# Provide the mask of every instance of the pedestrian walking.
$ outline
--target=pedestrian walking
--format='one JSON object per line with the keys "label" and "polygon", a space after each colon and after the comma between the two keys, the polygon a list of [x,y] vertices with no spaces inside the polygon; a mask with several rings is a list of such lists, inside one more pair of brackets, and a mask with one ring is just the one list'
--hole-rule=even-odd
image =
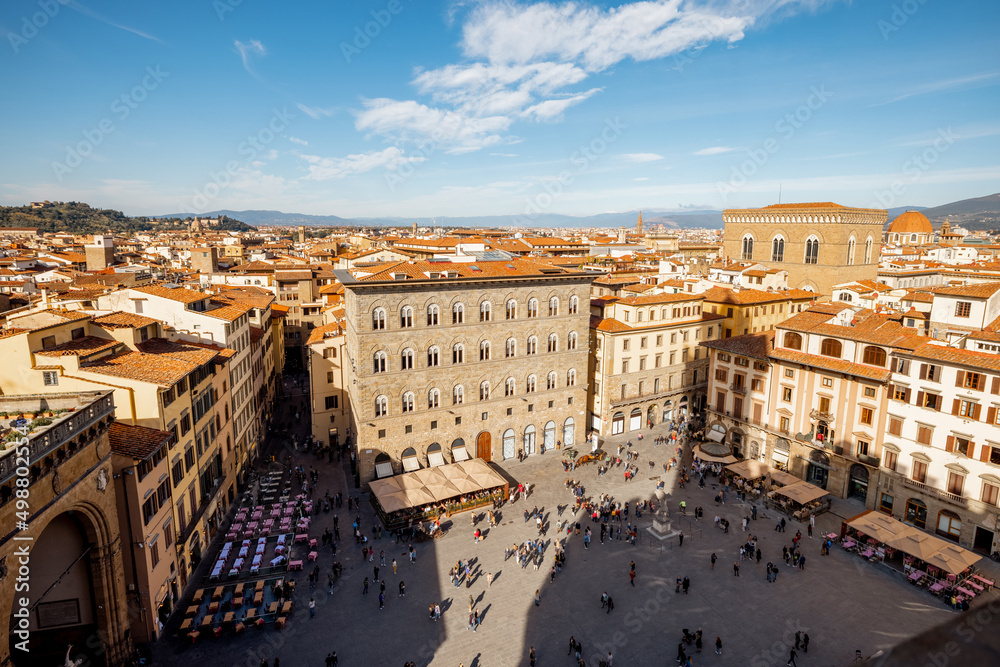
{"label": "pedestrian walking", "polygon": [[809,637],[808,633],[804,633],[802,640],[802,648],[803,652],[808,653]]}
{"label": "pedestrian walking", "polygon": [[575,637],[573,636],[572,635],[569,641],[569,649],[567,653],[567,655],[569,655],[574,652],[576,643]]}
{"label": "pedestrian walking", "polygon": [[801,631],[796,631],[794,637],[794,647],[795,649],[799,649],[801,644]]}
{"label": "pedestrian walking", "polygon": [[681,531],[679,534],[679,547],[682,547],[684,538],[684,533]]}
{"label": "pedestrian walking", "polygon": [[399,584],[399,597],[405,597],[405,585],[403,581],[401,580]]}
{"label": "pedestrian walking", "polygon": [[392,567],[394,575],[397,573],[397,562],[395,558],[392,561]]}
{"label": "pedestrian walking", "polygon": [[717,560],[717,555],[713,552],[711,556],[711,567],[713,570]]}
{"label": "pedestrian walking", "polygon": [[786,665],[790,667],[797,667],[797,664],[795,660],[797,653],[793,647],[790,651],[789,659]]}
{"label": "pedestrian walking", "polygon": [[415,550],[411,544],[408,548],[409,550],[409,558],[411,563],[415,563]]}
{"label": "pedestrian walking", "polygon": [[722,642],[721,637],[717,636],[716,643],[716,654],[721,654],[722,652]]}
{"label": "pedestrian walking", "polygon": [[733,568],[735,577],[739,577],[740,575],[740,570],[739,563],[734,561]]}
{"label": "pedestrian walking", "polygon": [[363,584],[364,588],[363,589],[363,594],[367,594],[368,593],[369,581],[368,577],[365,577]]}
{"label": "pedestrian walking", "polygon": [[439,620],[441,616],[441,612],[440,605],[435,603],[434,608],[435,621]]}
{"label": "pedestrian walking", "polygon": [[602,608],[606,608],[609,598],[608,594],[605,592],[601,595],[601,600]]}
{"label": "pedestrian walking", "polygon": [[534,605],[539,607],[540,603],[540,590],[536,589],[534,597]]}
{"label": "pedestrian walking", "polygon": [[607,614],[610,614],[614,607],[613,599],[609,596],[607,602]]}
{"label": "pedestrian walking", "polygon": [[629,572],[630,583],[634,588],[635,573],[634,569]]}
{"label": "pedestrian walking", "polygon": [[532,645],[529,649],[529,667],[535,667],[536,659],[535,649]]}
{"label": "pedestrian walking", "polygon": [[384,593],[380,592],[379,595],[379,608],[381,611],[384,607],[384,600],[385,598]]}
{"label": "pedestrian walking", "polygon": [[474,607],[474,598],[471,594],[469,597],[469,609],[470,613],[473,609]]}
{"label": "pedestrian walking", "polygon": [[487,575],[488,588],[490,588],[492,583],[493,577],[493,573],[491,572],[490,571]]}
{"label": "pedestrian walking", "polygon": [[688,594],[689,589],[690,585],[690,580],[688,577],[684,577],[682,584],[683,593]]}
{"label": "pedestrian walking", "polygon": [[373,581],[375,582],[379,582],[379,572],[380,570],[378,566],[374,566],[373,570],[374,574]]}
{"label": "pedestrian walking", "polygon": [[315,617],[315,599],[312,597],[310,597],[309,606],[310,617]]}

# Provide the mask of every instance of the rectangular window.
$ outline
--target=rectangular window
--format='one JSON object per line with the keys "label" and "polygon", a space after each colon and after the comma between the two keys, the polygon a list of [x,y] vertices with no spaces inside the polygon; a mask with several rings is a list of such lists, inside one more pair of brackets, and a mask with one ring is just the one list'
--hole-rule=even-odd
{"label": "rectangular window", "polygon": [[645,348],[647,347],[647,338],[648,337],[644,336],[640,338],[640,348],[644,349]]}
{"label": "rectangular window", "polygon": [[918,483],[926,483],[927,464],[921,461],[914,460],[912,470],[911,478]]}
{"label": "rectangular window", "polygon": [[952,494],[960,496],[962,495],[964,487],[965,476],[954,472],[949,471],[947,479],[947,491]]}
{"label": "rectangular window", "polygon": [[888,421],[888,431],[889,435],[900,436],[901,434],[903,420],[895,417],[890,417]]}
{"label": "rectangular window", "polygon": [[987,482],[983,482],[981,502],[997,506],[1000,499],[1000,486],[995,485]]}
{"label": "rectangular window", "polygon": [[623,342],[623,351],[629,351],[630,347],[630,339],[624,337]]}
{"label": "rectangular window", "polygon": [[624,375],[624,373],[628,373],[629,361],[628,359],[622,361],[621,371]]}
{"label": "rectangular window", "polygon": [[662,364],[662,354],[656,354],[654,360],[654,368],[660,368]]}
{"label": "rectangular window", "polygon": [[857,447],[857,454],[860,456],[868,456],[870,448],[870,442],[863,440],[858,440]]}
{"label": "rectangular window", "polygon": [[874,398],[876,395],[876,388],[872,387],[864,387],[864,396],[868,398]]}
{"label": "rectangular window", "polygon": [[880,510],[883,512],[891,515],[893,506],[893,496],[883,493],[882,493],[880,499]]}
{"label": "rectangular window", "polygon": [[793,391],[791,387],[782,387],[782,400],[785,402],[791,402],[792,400]]}
{"label": "rectangular window", "polygon": [[779,430],[784,433],[788,433],[790,430],[790,419],[787,417],[781,417],[779,423]]}
{"label": "rectangular window", "polygon": [[43,371],[43,382],[45,386],[54,386],[58,385],[58,371]]}
{"label": "rectangular window", "polygon": [[325,397],[325,409],[329,410],[338,408],[338,396],[334,395]]}
{"label": "rectangular window", "polygon": [[334,381],[334,375],[333,371],[328,371],[327,374],[327,383],[333,383]]}
{"label": "rectangular window", "polygon": [[763,391],[763,379],[756,378],[751,381],[751,390],[757,392]]}
{"label": "rectangular window", "polygon": [[790,369],[785,369],[784,373],[784,377],[789,378],[794,378],[794,370],[789,368]]}
{"label": "rectangular window", "polygon": [[865,425],[872,425],[874,420],[874,411],[869,408],[861,408],[860,422]]}
{"label": "rectangular window", "polygon": [[820,397],[819,402],[819,412],[828,413],[830,412],[831,403],[831,399],[827,397]]}
{"label": "rectangular window", "polygon": [[726,369],[716,369],[715,375],[715,379],[720,382],[727,382],[728,378],[728,373]]}
{"label": "rectangular window", "polygon": [[658,346],[662,345],[663,338],[662,334],[656,336],[656,346]]}
{"label": "rectangular window", "polygon": [[892,451],[886,450],[884,453],[884,460],[883,464],[885,468],[892,471],[896,470],[898,458],[897,453]]}
{"label": "rectangular window", "polygon": [[822,386],[828,388],[833,387],[833,379],[831,378],[823,377],[822,380]]}
{"label": "rectangular window", "polygon": [[933,430],[931,427],[925,426],[918,426],[916,439],[917,443],[925,445],[930,445],[932,440]]}
{"label": "rectangular window", "polygon": [[956,317],[966,318],[970,317],[971,313],[971,302],[957,302],[955,313]]}

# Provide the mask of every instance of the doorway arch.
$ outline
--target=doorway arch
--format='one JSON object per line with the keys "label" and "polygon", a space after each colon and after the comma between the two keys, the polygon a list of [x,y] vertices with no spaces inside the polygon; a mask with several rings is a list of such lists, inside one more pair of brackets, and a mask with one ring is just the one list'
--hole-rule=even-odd
{"label": "doorway arch", "polygon": [[807,480],[825,490],[829,476],[829,458],[825,453],[818,450],[812,450],[809,456],[809,462],[807,472]]}
{"label": "doorway arch", "polygon": [[515,457],[516,443],[516,437],[513,429],[508,428],[504,432],[502,438],[502,455],[505,460],[513,459]]}
{"label": "doorway arch", "polygon": [[550,421],[545,424],[543,432],[543,440],[542,451],[544,452],[555,448],[555,443],[556,425],[554,421]]}
{"label": "doorway arch", "polygon": [[641,429],[642,425],[642,412],[641,408],[636,408],[631,411],[630,415],[629,424],[629,431],[633,431]]}
{"label": "doorway arch", "polygon": [[858,499],[863,501],[867,500],[869,479],[869,473],[867,468],[861,464],[853,464],[850,470],[850,476],[848,492],[848,497]]}
{"label": "doorway arch", "polygon": [[492,459],[491,434],[487,431],[483,431],[477,438],[477,457],[489,463]]}
{"label": "doorway arch", "polygon": [[613,415],[612,422],[612,429],[611,434],[616,435],[624,432],[625,420],[623,412],[617,412]]}

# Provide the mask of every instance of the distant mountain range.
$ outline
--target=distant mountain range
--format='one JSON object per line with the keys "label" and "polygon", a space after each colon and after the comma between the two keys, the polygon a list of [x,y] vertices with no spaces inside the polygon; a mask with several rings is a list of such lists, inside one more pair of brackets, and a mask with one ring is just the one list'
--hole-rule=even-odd
{"label": "distant mountain range", "polygon": [[936,207],[925,209],[921,211],[936,226],[948,219],[952,226],[961,226],[971,230],[994,229],[1000,228],[1000,193],[982,197],[962,200]]}
{"label": "distant mountain range", "polygon": [[[245,211],[221,210],[202,214],[207,217],[226,216],[254,226],[349,226],[410,227],[415,223],[420,227],[452,227],[485,228],[489,227],[578,228],[600,228],[635,227],[640,210],[596,214],[588,216],[574,216],[544,213],[530,216],[506,216],[408,217],[345,218],[333,215],[313,215],[267,210],[251,210]],[[642,211],[645,230],[650,231],[662,224],[665,229],[695,228],[723,229],[722,211],[694,209],[676,210],[649,209]],[[925,207],[908,206],[889,209],[889,222],[905,210],[924,210]],[[178,214],[155,217],[176,218]]]}

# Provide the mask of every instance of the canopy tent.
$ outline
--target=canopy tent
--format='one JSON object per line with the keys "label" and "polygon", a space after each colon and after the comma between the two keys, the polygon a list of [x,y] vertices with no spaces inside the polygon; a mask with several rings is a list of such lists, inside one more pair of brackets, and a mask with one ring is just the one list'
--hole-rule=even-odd
{"label": "canopy tent", "polygon": [[846,524],[861,533],[883,543],[889,543],[895,540],[900,540],[915,529],[894,519],[887,515],[869,510],[847,521]]}
{"label": "canopy tent", "polygon": [[769,473],[769,477],[772,482],[786,486],[802,481],[797,477],[789,473],[776,469],[772,468]]}
{"label": "canopy tent", "polygon": [[980,555],[952,544],[948,543],[938,552],[925,559],[926,563],[940,568],[951,574],[959,574],[965,571],[968,567],[977,562],[982,558]]}
{"label": "canopy tent", "polygon": [[725,437],[725,432],[720,431],[713,429],[709,429],[706,435],[709,439],[716,442],[722,442]]}
{"label": "canopy tent", "polygon": [[772,494],[782,495],[802,505],[829,494],[827,491],[806,481],[798,480],[772,492]]}
{"label": "canopy tent", "polygon": [[379,504],[385,512],[392,512],[446,500],[465,494],[507,485],[505,478],[495,471],[480,458],[471,460],[408,472],[391,477],[372,481],[369,485]]}
{"label": "canopy tent", "polygon": [[[709,452],[708,442],[703,445],[696,445],[693,450],[695,455],[701,460],[712,463],[720,463],[727,464],[736,462],[737,460],[729,451],[728,447],[723,448],[727,453],[721,455]],[[716,446],[710,449],[718,449]]]}
{"label": "canopy tent", "polygon": [[746,479],[750,480],[765,477],[771,469],[766,463],[751,459],[742,461],[731,465],[726,466],[726,470]]}
{"label": "canopy tent", "polygon": [[939,568],[951,574],[959,574],[983,557],[977,554],[938,537],[926,533],[914,527],[883,514],[869,510],[845,522],[846,525],[895,549],[924,562],[928,565]]}

